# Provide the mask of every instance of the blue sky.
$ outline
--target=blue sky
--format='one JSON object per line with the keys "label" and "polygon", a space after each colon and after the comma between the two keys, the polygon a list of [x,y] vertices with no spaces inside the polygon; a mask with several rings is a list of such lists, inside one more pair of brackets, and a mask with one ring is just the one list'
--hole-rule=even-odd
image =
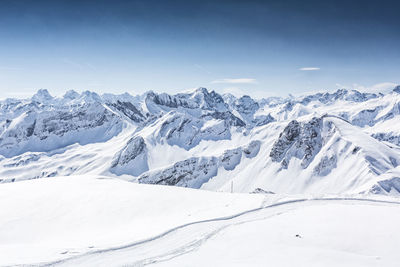
{"label": "blue sky", "polygon": [[398,13],[400,5],[397,1],[293,1],[168,1],[119,1],[39,1],[1,0],[0,8],[0,98],[29,95],[41,88],[48,88],[55,96],[69,89],[119,93],[127,91],[134,94],[150,90],[163,91],[172,93],[201,86],[221,92],[232,92],[236,94],[251,94],[257,96],[297,94],[302,92],[332,90],[339,88],[358,88],[364,90],[381,90],[400,83],[400,17]]}

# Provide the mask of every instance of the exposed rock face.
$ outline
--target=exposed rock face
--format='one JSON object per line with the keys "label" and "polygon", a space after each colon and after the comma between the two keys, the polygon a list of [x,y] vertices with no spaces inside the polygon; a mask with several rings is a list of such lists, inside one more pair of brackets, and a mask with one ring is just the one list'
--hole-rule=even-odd
{"label": "exposed rock face", "polygon": [[231,137],[231,130],[234,128],[246,127],[246,123],[232,113],[228,106],[220,95],[213,91],[209,92],[204,88],[200,88],[190,93],[182,93],[171,96],[166,94],[156,94],[151,92],[146,95],[146,101],[147,108],[159,116],[154,121],[160,125],[155,137],[158,142],[166,142],[170,145],[176,145],[188,150],[199,144],[203,140],[212,140],[214,141],[228,139]]}
{"label": "exposed rock face", "polygon": [[306,168],[312,160],[315,155],[319,152],[322,146],[321,134],[322,122],[322,118],[313,118],[310,122],[306,123],[302,128],[301,133],[299,137],[299,141],[296,145],[296,147],[300,153],[296,156],[303,159],[301,165],[304,168]]}
{"label": "exposed rock face", "polygon": [[398,193],[400,193],[400,177],[393,177],[393,178],[380,181],[375,185],[371,188],[370,193],[379,194]]}
{"label": "exposed rock face", "polygon": [[133,104],[129,102],[124,102],[119,100],[118,99],[116,103],[108,103],[108,105],[115,108],[115,109],[119,111],[126,116],[131,120],[138,123],[141,122],[143,122],[146,118]]}
{"label": "exposed rock face", "polygon": [[220,166],[221,165],[227,170],[233,170],[240,162],[242,157],[242,153],[246,158],[252,158],[256,156],[259,152],[261,144],[261,142],[257,140],[253,140],[255,141],[252,141],[248,144],[244,146],[235,149],[227,150],[219,157]]}
{"label": "exposed rock face", "polygon": [[260,151],[261,141],[257,140],[253,140],[247,145],[242,148],[242,150],[246,158],[252,158],[256,156],[259,152]]}
{"label": "exposed rock face", "polygon": [[192,158],[182,161],[176,163],[171,167],[165,169],[161,171],[142,175],[139,179],[140,183],[156,184],[169,185],[173,185],[185,187],[198,188],[205,182],[206,182],[212,177],[216,175],[217,171],[217,158],[212,157],[210,158]]}
{"label": "exposed rock face", "polygon": [[332,170],[333,169],[337,167],[337,159],[336,155],[333,155],[329,157],[328,156],[324,156],[322,159],[314,169],[314,173],[318,175],[319,176],[325,176],[329,174]]}
{"label": "exposed rock face", "polygon": [[259,109],[259,104],[255,101],[249,96],[245,95],[235,101],[234,106],[235,109],[240,113],[248,115],[253,114]]}
{"label": "exposed rock face", "polygon": [[275,120],[270,114],[266,115],[258,115],[257,113],[260,109],[260,104],[249,96],[245,95],[240,98],[235,100],[229,98],[231,108],[236,111],[240,118],[243,123],[239,126],[245,126],[248,128],[252,128],[252,127],[265,125]]}
{"label": "exposed rock face", "polygon": [[240,162],[242,154],[242,149],[240,148],[235,148],[237,149],[227,150],[219,157],[219,160],[224,168],[227,170],[233,170]]}
{"label": "exposed rock face", "polygon": [[378,113],[380,109],[378,108],[374,108],[376,109],[369,109],[363,110],[356,114],[356,115],[352,117],[351,122],[353,125],[357,125],[358,126],[363,127],[367,125],[369,126],[373,126],[375,123],[375,121],[374,120]]}
{"label": "exposed rock face", "polygon": [[166,106],[172,108],[176,108],[179,106],[187,108],[195,108],[194,106],[190,106],[190,105],[186,100],[181,98],[175,97],[166,94],[162,94],[158,95],[153,92],[149,92],[151,93],[148,93],[146,98],[146,102],[150,102],[151,101],[158,105],[161,105]]}
{"label": "exposed rock face", "polygon": [[214,110],[227,110],[227,106],[224,102],[223,98],[218,94],[214,91],[208,92],[207,88],[200,88],[191,93],[182,93],[174,95],[162,94],[157,94],[153,92],[148,93],[146,97],[146,103],[150,103],[152,102],[158,105],[165,106],[171,108],[179,108],[179,107],[191,109]]}
{"label": "exposed rock face", "polygon": [[122,150],[117,153],[114,157],[112,161],[111,167],[111,171],[119,175],[122,174],[129,174],[137,176],[148,170],[147,159],[147,150],[145,142],[143,138],[139,136],[137,136],[130,139]]}
{"label": "exposed rock face", "polygon": [[199,158],[195,157],[175,163],[174,165],[160,170],[150,171],[140,176],[138,180],[140,183],[157,184],[172,185],[186,187],[199,188],[211,178],[218,174],[218,168],[222,166],[224,169],[229,171],[235,169],[240,163],[243,155],[247,158],[251,158],[256,156],[260,149],[261,141],[256,140],[243,147],[239,147],[234,149],[226,150],[223,154],[218,157],[203,157]]}
{"label": "exposed rock face", "polygon": [[301,128],[300,124],[295,120],[293,120],[286,126],[284,130],[280,133],[279,138],[274,144],[270,153],[270,158],[271,156],[272,161],[279,162],[283,159],[286,153],[291,146],[297,141],[300,134]]}
{"label": "exposed rock face", "polygon": [[211,117],[215,119],[227,121],[226,122],[231,126],[243,127],[246,126],[245,122],[244,122],[240,119],[232,114],[232,113],[228,111],[224,112],[220,112],[216,111],[215,112],[203,114],[202,118]]}
{"label": "exposed rock face", "polygon": [[[222,111],[227,109],[227,105],[225,104],[223,99],[221,95],[220,95],[214,91],[208,92],[209,91],[205,88],[201,88],[196,91],[199,96],[198,98],[195,94],[194,98],[200,100],[200,107],[203,109],[210,109]],[[202,92],[200,93],[197,92]]]}
{"label": "exposed rock face", "polygon": [[318,101],[325,104],[328,104],[338,100],[343,100],[351,102],[362,102],[375,98],[379,97],[378,96],[377,94],[369,93],[362,93],[356,90],[339,89],[335,92],[331,93],[319,93],[312,95],[307,96],[303,98],[303,99],[299,102],[303,104],[307,104],[313,101]]}
{"label": "exposed rock face", "polygon": [[262,126],[270,123],[276,120],[269,114],[268,115],[264,115],[256,116],[252,121],[255,125],[256,126]]}
{"label": "exposed rock face", "polygon": [[129,140],[126,145],[121,151],[116,154],[114,158],[112,163],[112,167],[116,167],[118,165],[125,165],[132,161],[133,160],[139,155],[145,152],[146,148],[145,142],[143,138],[139,136],[138,137],[134,137]]}
{"label": "exposed rock face", "polygon": [[280,135],[278,139],[274,144],[271,150],[270,155],[272,161],[281,162],[282,168],[287,168],[288,165],[291,158],[294,157],[301,159],[301,167],[306,169],[316,154],[318,153],[322,146],[321,133],[322,123],[322,119],[315,117],[306,123],[300,123],[294,120],[290,122]]}
{"label": "exposed rock face", "polygon": [[80,97],[80,94],[73,90],[70,90],[66,92],[63,97],[65,99],[72,100],[76,99]]}
{"label": "exposed rock face", "polygon": [[255,189],[251,192],[249,193],[254,194],[264,194],[268,195],[271,194],[275,194],[274,192],[265,190],[261,188],[257,188]]}
{"label": "exposed rock face", "polygon": [[40,89],[34,96],[33,94],[32,101],[41,103],[49,101],[51,101],[53,98],[50,94],[47,89]]}
{"label": "exposed rock face", "polygon": [[26,153],[26,154],[15,157],[12,159],[12,163],[10,163],[3,165],[3,167],[8,168],[18,167],[21,166],[25,166],[31,163],[32,162],[38,161],[40,159],[40,155],[28,153]]}
{"label": "exposed rock face", "polygon": [[158,133],[158,139],[165,138],[166,142],[171,145],[176,145],[188,150],[199,144],[203,140],[218,140],[229,139],[231,135],[229,121],[221,120],[203,120],[194,118],[185,114],[179,114],[174,114],[163,122]]}
{"label": "exposed rock face", "polygon": [[395,135],[391,133],[375,133],[377,134],[372,134],[371,136],[380,141],[384,141],[389,142],[396,145],[400,146],[400,137],[399,135]]}
{"label": "exposed rock face", "polygon": [[84,144],[101,141],[105,141],[120,132],[122,124],[121,120],[113,113],[106,109],[101,104],[91,104],[89,105],[77,106],[68,111],[63,109],[55,110],[31,111],[23,112],[17,117],[7,120],[0,133],[0,154],[8,157],[17,155],[25,151],[47,151],[58,148],[78,142]]}

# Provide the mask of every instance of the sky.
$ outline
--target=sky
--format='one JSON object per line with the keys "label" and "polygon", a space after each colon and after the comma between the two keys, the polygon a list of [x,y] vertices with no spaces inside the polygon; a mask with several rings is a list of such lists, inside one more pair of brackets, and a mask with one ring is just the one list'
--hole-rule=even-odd
{"label": "sky", "polygon": [[41,88],[45,88],[55,95],[62,95],[66,90],[73,89],[78,91],[89,90],[98,92],[139,94],[149,90],[172,93],[202,86],[221,93],[248,94],[258,97],[274,95],[282,96],[307,92],[334,90],[341,88],[354,88],[366,91],[377,91],[386,90],[400,83],[400,1],[379,1],[305,0],[273,1],[183,0],[104,1],[71,0],[67,1],[50,1],[0,0],[0,98],[31,95]]}

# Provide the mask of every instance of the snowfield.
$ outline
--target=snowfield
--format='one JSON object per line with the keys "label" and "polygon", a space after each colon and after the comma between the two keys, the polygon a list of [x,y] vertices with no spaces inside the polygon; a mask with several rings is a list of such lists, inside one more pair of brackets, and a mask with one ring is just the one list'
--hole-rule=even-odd
{"label": "snowfield", "polygon": [[297,205],[286,204],[290,207],[280,206],[253,216],[249,216],[246,221],[233,222],[220,228],[219,232],[210,235],[206,241],[196,249],[183,253],[182,257],[166,258],[153,258],[154,262],[161,261],[154,266],[286,266],[358,266],[362,267],[371,266],[398,266],[398,249],[400,245],[400,235],[398,231],[398,224],[400,220],[400,208],[398,204],[393,205],[370,203],[365,203],[358,201],[348,201],[333,200],[315,202],[311,201]]}
{"label": "snowfield", "polygon": [[260,207],[264,198],[260,195],[217,193],[172,187],[144,185],[126,182],[119,179],[93,176],[78,176],[74,177],[60,177],[49,179],[41,179],[16,183],[4,184],[0,186],[0,249],[0,264],[6,265],[34,263],[65,258],[91,251],[122,245],[154,236],[178,225],[220,216],[226,216]]}
{"label": "snowfield", "polygon": [[5,184],[0,187],[0,197],[4,200],[0,204],[0,266],[31,264],[38,266],[44,265],[91,266],[140,266],[154,263],[170,266],[202,266],[206,265],[231,266],[262,266],[266,261],[276,266],[290,266],[294,264],[301,266],[353,266],[397,266],[397,251],[400,244],[400,234],[397,230],[400,219],[400,202],[386,197],[366,199],[332,197],[325,199],[301,198],[293,196],[218,193],[174,187],[136,184],[113,178],[90,176],[61,177]]}

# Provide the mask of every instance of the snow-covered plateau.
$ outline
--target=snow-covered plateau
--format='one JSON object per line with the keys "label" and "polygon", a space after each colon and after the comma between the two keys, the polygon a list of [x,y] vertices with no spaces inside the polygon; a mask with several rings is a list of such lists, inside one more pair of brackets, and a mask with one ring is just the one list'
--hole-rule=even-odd
{"label": "snow-covered plateau", "polygon": [[173,95],[151,92],[135,96],[128,94],[116,95],[69,91],[63,97],[54,97],[44,88],[28,99],[6,99],[0,101],[0,266],[141,266],[153,264],[159,266],[398,266],[400,208],[400,86],[387,93],[366,93],[343,89],[330,93],[318,93],[299,97],[254,99],[249,96],[236,97],[201,88]]}

